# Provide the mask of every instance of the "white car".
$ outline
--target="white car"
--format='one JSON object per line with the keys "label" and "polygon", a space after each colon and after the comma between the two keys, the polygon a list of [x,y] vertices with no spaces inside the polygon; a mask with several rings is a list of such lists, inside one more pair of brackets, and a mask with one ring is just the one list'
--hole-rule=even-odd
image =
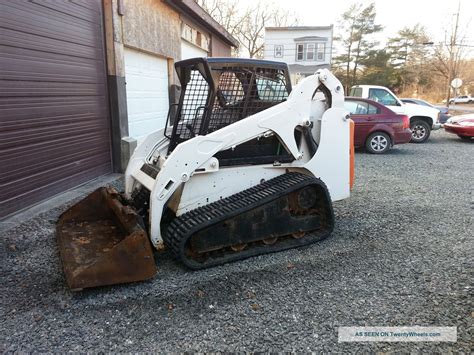
{"label": "white car", "polygon": [[474,103],[474,98],[469,95],[465,95],[463,96],[458,96],[454,98],[449,99],[449,104],[469,104]]}
{"label": "white car", "polygon": [[432,130],[440,129],[441,125],[439,121],[440,117],[440,110],[430,107],[407,103],[403,103],[396,95],[387,88],[382,86],[368,85],[358,85],[351,87],[350,96],[371,99],[384,105],[396,113],[406,115],[410,118],[410,126],[412,133],[412,138],[411,142],[416,143],[423,143],[428,139]]}

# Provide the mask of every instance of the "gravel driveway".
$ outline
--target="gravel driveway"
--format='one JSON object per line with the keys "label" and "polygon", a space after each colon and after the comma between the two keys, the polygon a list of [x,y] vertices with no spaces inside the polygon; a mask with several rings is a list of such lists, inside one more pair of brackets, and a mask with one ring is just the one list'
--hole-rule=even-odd
{"label": "gravel driveway", "polygon": [[[54,236],[54,221],[67,206],[48,211],[21,225],[1,234],[1,312],[0,351],[170,351],[174,350],[223,351],[293,350],[298,351],[412,351],[469,352],[472,338],[472,276],[474,195],[472,167],[474,163],[474,144],[437,130],[426,144],[398,146],[385,156],[373,156],[360,151],[356,156],[356,184],[351,198],[335,204],[336,228],[330,239],[308,247],[259,257],[198,272],[188,271],[173,261],[166,252],[157,255],[158,274],[153,281],[70,293],[65,287]],[[458,326],[458,342],[451,343],[337,343],[338,326],[408,326],[412,325]]]}

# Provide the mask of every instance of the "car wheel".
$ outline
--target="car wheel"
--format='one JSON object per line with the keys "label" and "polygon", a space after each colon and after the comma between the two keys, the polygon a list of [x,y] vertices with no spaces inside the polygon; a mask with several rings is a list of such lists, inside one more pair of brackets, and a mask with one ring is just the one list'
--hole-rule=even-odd
{"label": "car wheel", "polygon": [[411,125],[412,137],[411,142],[416,143],[423,143],[429,138],[431,130],[429,124],[422,120],[416,120],[411,123]]}
{"label": "car wheel", "polygon": [[458,135],[458,137],[462,139],[462,140],[469,141],[473,140],[473,137],[465,136]]}
{"label": "car wheel", "polygon": [[366,143],[366,149],[369,153],[374,154],[382,154],[388,151],[391,147],[391,140],[388,134],[387,134],[383,132],[374,132],[367,138]]}

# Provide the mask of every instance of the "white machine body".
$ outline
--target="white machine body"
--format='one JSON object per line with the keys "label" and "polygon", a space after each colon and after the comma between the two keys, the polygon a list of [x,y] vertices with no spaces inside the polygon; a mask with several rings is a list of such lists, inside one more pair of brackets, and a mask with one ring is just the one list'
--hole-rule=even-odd
{"label": "white machine body", "polygon": [[[351,159],[350,154],[350,120],[347,112],[344,108],[344,95],[341,83],[327,70],[321,70],[301,81],[293,90],[286,101],[204,136],[197,136],[181,143],[167,156],[169,140],[165,136],[165,128],[148,135],[132,155],[125,174],[126,196],[130,197],[134,190],[143,186],[150,191],[149,232],[152,243],[157,248],[162,242],[160,227],[161,220],[165,207],[171,208],[177,216],[199,207],[227,197],[287,172],[296,171],[314,176],[322,180],[327,186],[333,201],[344,199],[350,196]],[[265,137],[275,134],[295,160],[289,163],[219,167],[219,160],[214,157],[217,152],[234,147],[259,137]],[[303,141],[298,148],[294,132],[298,126],[311,126],[313,135],[318,147],[313,157],[308,153],[309,149]],[[140,170],[142,165],[153,161],[161,169],[155,179]],[[322,92],[316,90],[323,85],[331,96],[331,108]]]}

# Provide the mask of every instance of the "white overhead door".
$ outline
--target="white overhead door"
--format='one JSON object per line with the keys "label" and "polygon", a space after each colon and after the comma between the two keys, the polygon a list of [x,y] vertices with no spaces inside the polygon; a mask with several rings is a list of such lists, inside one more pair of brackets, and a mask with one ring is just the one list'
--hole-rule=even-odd
{"label": "white overhead door", "polygon": [[181,43],[181,58],[182,60],[191,58],[200,57],[207,57],[208,53],[203,49],[184,40],[182,40]]}
{"label": "white overhead door", "polygon": [[166,59],[151,55],[128,48],[125,48],[125,66],[127,105],[129,132],[129,136],[135,138],[140,142],[148,133],[163,128],[165,124],[169,106],[168,75],[168,64]]}

